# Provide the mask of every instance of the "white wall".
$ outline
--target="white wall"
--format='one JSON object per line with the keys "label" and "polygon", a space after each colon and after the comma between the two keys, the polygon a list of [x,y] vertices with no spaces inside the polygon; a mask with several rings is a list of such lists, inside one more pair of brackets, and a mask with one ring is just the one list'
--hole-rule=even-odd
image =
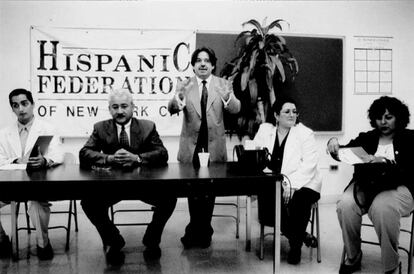
{"label": "white wall", "polygon": [[[345,142],[355,136],[358,132],[368,130],[369,126],[366,116],[366,111],[371,102],[379,96],[353,95],[353,36],[360,35],[393,36],[393,95],[403,99],[414,114],[414,97],[413,93],[414,79],[414,32],[410,29],[414,24],[414,3],[409,1],[231,1],[147,1],[143,2],[127,1],[2,1],[0,5],[0,108],[2,112],[0,128],[14,119],[7,101],[7,94],[16,87],[30,88],[30,67],[29,30],[31,25],[42,26],[71,27],[164,29],[196,29],[201,30],[239,32],[243,30],[241,23],[253,18],[261,21],[267,16],[269,22],[280,17],[290,23],[290,28],[284,31],[293,34],[326,35],[345,36],[344,73],[344,116],[343,132],[339,139]],[[337,171],[329,171],[328,166],[336,163],[325,154],[325,144],[331,135],[318,135],[317,140],[320,145],[320,166],[324,179],[322,194],[323,198],[327,199],[338,196],[349,180],[353,169],[341,164]],[[178,148],[178,138],[168,137],[163,139],[170,154],[170,160],[175,161]],[[65,139],[64,146],[69,151],[77,151],[84,143],[85,139]],[[231,139],[228,146],[230,157],[232,145],[238,142],[236,137]]]}

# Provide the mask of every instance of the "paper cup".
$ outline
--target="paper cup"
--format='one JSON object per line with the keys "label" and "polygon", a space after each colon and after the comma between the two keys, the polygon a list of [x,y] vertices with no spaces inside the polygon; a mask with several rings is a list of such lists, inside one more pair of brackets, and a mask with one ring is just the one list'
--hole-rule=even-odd
{"label": "paper cup", "polygon": [[208,165],[209,157],[209,153],[207,152],[202,152],[198,153],[198,155],[201,168],[202,167],[207,167]]}

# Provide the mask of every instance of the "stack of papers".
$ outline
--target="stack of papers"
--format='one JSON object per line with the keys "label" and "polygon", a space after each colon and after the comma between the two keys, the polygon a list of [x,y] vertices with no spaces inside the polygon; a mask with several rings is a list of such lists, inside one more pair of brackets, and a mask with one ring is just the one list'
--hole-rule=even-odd
{"label": "stack of papers", "polygon": [[361,147],[349,147],[345,148],[340,148],[338,152],[338,156],[339,160],[348,164],[352,165],[357,164],[366,163],[369,158],[369,154]]}
{"label": "stack of papers", "polygon": [[0,170],[25,170],[26,168],[26,164],[7,164],[2,166],[1,165]]}

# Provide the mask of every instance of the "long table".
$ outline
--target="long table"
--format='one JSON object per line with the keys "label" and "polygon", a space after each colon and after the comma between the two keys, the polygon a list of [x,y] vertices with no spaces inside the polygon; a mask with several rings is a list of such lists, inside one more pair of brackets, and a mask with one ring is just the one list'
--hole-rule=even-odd
{"label": "long table", "polygon": [[196,169],[190,164],[171,163],[164,166],[155,167],[143,166],[128,170],[124,170],[108,168],[84,169],[74,164],[65,164],[46,170],[33,171],[19,170],[0,170],[0,200],[11,200],[11,214],[13,257],[18,258],[16,222],[16,201],[37,200],[78,200],[97,196],[133,200],[152,196],[157,197],[168,196],[185,197],[203,194],[211,194],[217,196],[247,196],[246,215],[246,251],[251,249],[251,232],[250,223],[251,213],[250,196],[262,193],[267,190],[270,184],[276,184],[274,255],[273,272],[279,272],[280,268],[280,207],[281,185],[276,174],[268,174],[240,168],[237,163],[229,162],[227,163],[214,163],[209,166]]}

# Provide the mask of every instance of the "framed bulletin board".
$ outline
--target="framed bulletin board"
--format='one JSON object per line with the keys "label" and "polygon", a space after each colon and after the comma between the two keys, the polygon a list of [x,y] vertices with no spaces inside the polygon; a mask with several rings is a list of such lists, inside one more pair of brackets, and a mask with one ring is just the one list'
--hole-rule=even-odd
{"label": "framed bulletin board", "polygon": [[[296,100],[300,114],[299,118],[301,122],[308,126],[317,132],[342,132],[343,106],[343,37],[325,37],[295,36],[282,34],[290,51],[297,60],[299,65],[299,73],[293,85],[283,87],[284,92],[288,92],[290,96]],[[231,61],[237,54],[237,49],[234,43],[238,34],[228,33],[217,33],[197,32],[196,37],[196,47],[207,46],[214,50],[218,59],[216,67],[216,74],[219,74],[225,63]]]}

